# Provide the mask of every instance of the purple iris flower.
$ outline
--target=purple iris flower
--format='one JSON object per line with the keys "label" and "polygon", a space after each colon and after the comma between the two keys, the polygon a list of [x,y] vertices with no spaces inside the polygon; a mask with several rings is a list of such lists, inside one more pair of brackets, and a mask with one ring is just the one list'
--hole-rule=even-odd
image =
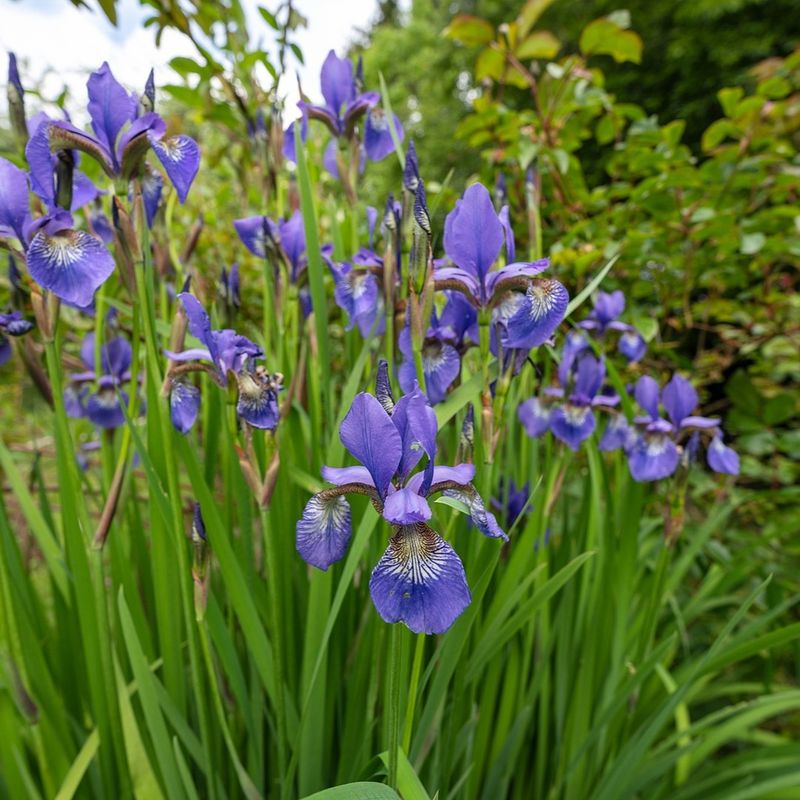
{"label": "purple iris flower", "polygon": [[607,330],[613,330],[621,333],[618,343],[618,350],[626,358],[629,363],[637,362],[645,355],[647,347],[643,338],[634,327],[618,319],[624,311],[626,303],[623,291],[617,290],[610,293],[599,291],[594,299],[594,307],[587,319],[578,324],[585,330],[595,332],[599,338],[603,338]]}
{"label": "purple iris flower", "polygon": [[[564,285],[553,279],[543,279],[534,277],[549,267],[549,259],[532,262],[514,262],[515,252],[513,236],[507,217],[507,211],[495,212],[489,192],[481,183],[469,187],[445,221],[444,244],[445,253],[455,266],[437,268],[435,272],[437,287],[462,291],[477,309],[495,309],[502,304],[502,310],[494,319],[503,326],[501,340],[504,348],[531,349],[547,341],[565,316],[569,297]],[[499,270],[491,269],[505,243],[508,264]]]}
{"label": "purple iris flower", "polygon": [[[186,135],[178,135],[165,138],[166,122],[152,110],[141,113],[139,99],[125,90],[115,79],[106,62],[91,75],[87,84],[89,98],[88,109],[94,135],[85,132],[66,121],[49,120],[39,125],[28,144],[26,154],[31,168],[32,182],[35,191],[48,185],[52,179],[51,153],[63,150],[81,150],[97,161],[109,177],[129,180],[143,174],[145,156],[148,150],[153,150],[175,188],[181,203],[185,201],[199,167],[200,153],[197,143]],[[154,92],[151,72],[146,91],[147,105],[151,106]]]}
{"label": "purple iris flower", "polygon": [[[277,396],[281,388],[282,375],[269,375],[263,367],[253,365],[254,360],[264,358],[262,349],[246,337],[238,334],[232,329],[213,330],[209,316],[195,297],[187,292],[178,294],[187,315],[189,332],[204,345],[199,348],[191,348],[178,353],[165,351],[166,355],[174,361],[184,362],[197,360],[211,362],[212,367],[206,370],[221,387],[227,386],[229,373],[234,374],[238,387],[237,415],[252,427],[271,430],[277,426],[279,419],[279,408]],[[199,400],[193,391],[179,381],[173,381],[172,392],[178,391],[177,397],[171,397],[171,408],[173,424],[183,434],[193,426],[199,407]]]}
{"label": "purple iris flower", "polygon": [[595,431],[596,419],[593,409],[599,407],[612,407],[620,401],[616,395],[605,395],[600,393],[605,379],[605,366],[603,360],[596,358],[585,348],[576,352],[567,345],[563,350],[558,372],[560,387],[545,389],[543,399],[533,398],[520,405],[518,415],[529,436],[538,437],[550,430],[554,436],[574,450]]}
{"label": "purple iris flower", "polygon": [[[106,342],[100,349],[100,366],[99,371],[96,363],[95,338],[94,333],[88,333],[81,344],[80,355],[88,370],[70,375],[71,384],[65,391],[64,399],[66,410],[69,416],[87,418],[96,426],[103,429],[112,429],[122,426],[125,422],[125,416],[121,403],[127,406],[129,401],[128,394],[120,388],[132,380],[130,369],[132,358],[131,344],[125,338],[120,336]],[[97,392],[91,392],[87,386],[96,382],[98,387]]]}
{"label": "purple iris flower", "polygon": [[[692,415],[699,402],[698,394],[689,381],[675,374],[661,392],[656,381],[648,376],[641,376],[634,388],[635,399],[646,414],[633,419],[633,430],[628,433],[624,444],[632,476],[638,481],[651,481],[663,479],[673,474],[680,463],[682,450],[694,451],[699,445],[699,438],[704,435],[710,439],[707,449],[707,461],[711,469],[717,472],[735,475],[739,472],[738,454],[724,444],[719,419]],[[660,405],[665,411],[668,419],[660,417]],[[687,436],[688,443],[682,444]]]}
{"label": "purple iris flower", "polygon": [[276,223],[264,215],[234,220],[234,226],[241,240],[250,252],[259,257],[265,258],[272,253],[280,253],[285,256],[290,269],[290,281],[296,284],[301,273],[307,265],[306,244],[303,218],[299,210],[295,210],[289,218]]}
{"label": "purple iris flower", "polygon": [[[336,139],[351,139],[355,134],[358,121],[366,114],[363,136],[363,154],[371,161],[380,161],[395,150],[389,122],[382,109],[376,107],[380,100],[380,94],[375,92],[360,92],[358,78],[354,74],[352,63],[347,59],[340,59],[332,49],[323,63],[320,79],[324,105],[316,105],[300,101],[297,106],[302,110],[301,131],[302,141],[307,137],[307,118],[319,120],[324,123],[334,137],[325,154],[326,168],[335,175],[339,172],[335,164]],[[284,133],[284,155],[292,161],[296,160],[294,145],[294,126],[298,122],[292,122]],[[404,134],[399,118],[395,115],[394,122],[398,138],[402,141]]]}
{"label": "purple iris flower", "polygon": [[8,362],[12,354],[12,346],[7,336],[18,337],[30,332],[34,327],[33,323],[23,318],[21,312],[17,311],[7,313],[0,313],[0,367]]}
{"label": "purple iris flower", "polygon": [[[461,373],[461,356],[466,348],[478,341],[477,311],[461,292],[446,292],[447,302],[438,316],[435,310],[422,347],[422,360],[427,398],[434,405],[444,401],[448,389]],[[400,335],[398,345],[404,359],[399,368],[398,375],[401,388],[406,392],[411,392],[416,379],[416,373],[409,320]]]}
{"label": "purple iris flower", "polygon": [[[371,574],[370,591],[376,609],[385,622],[404,622],[411,631],[431,634],[444,633],[469,604],[471,597],[462,562],[451,546],[425,523],[433,516],[427,498],[441,491],[466,505],[473,523],[483,534],[493,538],[507,538],[471,483],[476,468],[469,463],[450,467],[435,467],[437,425],[435,413],[418,387],[395,403],[390,390],[386,362],[381,362],[375,396],[365,393],[357,395],[340,428],[340,438],[345,447],[363,466],[323,469],[323,477],[335,486],[313,495],[296,526],[298,552],[310,564],[324,570],[343,557],[352,535],[350,506],[343,495],[354,492],[368,496],[378,512],[391,524],[393,534],[388,547]],[[423,470],[413,472],[424,456],[428,456]]]}
{"label": "purple iris flower", "polygon": [[29,209],[28,179],[27,174],[7,160],[0,158],[0,239],[17,239],[23,249],[29,273],[38,284],[67,302],[82,308],[89,305],[97,288],[110,276],[114,269],[114,260],[101,240],[83,231],[74,230],[71,214],[63,209],[52,209],[48,215],[34,220]]}
{"label": "purple iris flower", "polygon": [[501,478],[498,490],[499,497],[491,499],[491,504],[495,511],[502,513],[507,528],[512,528],[521,514],[529,512],[530,485],[529,481],[518,487],[512,477],[508,482],[508,492],[506,496],[504,482]]}
{"label": "purple iris flower", "polygon": [[225,303],[233,308],[238,309],[241,303],[239,267],[238,262],[234,262],[229,272],[225,267],[222,268],[219,287],[221,295]]}

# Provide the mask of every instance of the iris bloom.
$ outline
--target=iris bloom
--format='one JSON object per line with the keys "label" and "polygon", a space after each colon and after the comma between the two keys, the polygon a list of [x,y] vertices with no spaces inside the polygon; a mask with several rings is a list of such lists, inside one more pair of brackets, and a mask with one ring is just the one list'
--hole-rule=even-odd
{"label": "iris bloom", "polygon": [[[508,220],[507,207],[496,213],[488,190],[479,182],[469,187],[445,221],[444,244],[445,253],[454,266],[438,267],[435,272],[437,288],[455,289],[464,293],[476,309],[494,309],[504,303],[504,311],[497,320],[503,323],[502,345],[506,348],[530,349],[546,342],[565,316],[569,297],[565,287],[556,280],[536,277],[550,266],[548,258],[533,262],[514,262],[515,252],[513,236]],[[493,266],[505,243],[508,264],[497,271]]]}
{"label": "iris bloom", "polygon": [[220,293],[226,305],[237,310],[241,303],[239,266],[237,262],[234,262],[229,272],[225,267],[222,268],[219,286]]}
{"label": "iris bloom", "polygon": [[368,206],[367,211],[368,235],[368,246],[360,248],[351,261],[335,262],[332,257],[332,247],[328,246],[323,249],[323,256],[332,274],[334,281],[334,299],[337,304],[348,316],[347,331],[357,326],[363,338],[384,333],[385,326],[385,301],[383,295],[383,272],[384,262],[374,249],[374,234],[377,221],[377,210]]}
{"label": "iris bloom", "polygon": [[506,526],[510,529],[522,514],[529,514],[530,483],[528,482],[518,487],[512,477],[508,482],[508,491],[506,496],[504,481],[501,479],[499,487],[499,497],[492,498],[491,505],[498,513],[502,513]]}
{"label": "iris bloom", "polygon": [[34,326],[32,322],[24,319],[19,311],[7,313],[0,313],[0,367],[8,362],[12,354],[12,348],[7,336],[17,337],[21,336],[32,330]]}
{"label": "iris bloom", "polygon": [[599,338],[603,338],[607,330],[613,330],[621,333],[618,343],[618,350],[630,363],[639,362],[647,350],[645,341],[634,327],[619,320],[625,308],[625,297],[621,290],[617,290],[610,293],[599,291],[594,299],[594,307],[587,319],[579,323],[580,327],[588,331],[594,332]]}
{"label": "iris bloom", "polygon": [[[98,427],[104,429],[112,429],[122,426],[125,422],[125,417],[121,402],[127,406],[129,401],[128,395],[121,387],[131,381],[132,377],[130,371],[132,352],[130,343],[122,336],[107,341],[100,349],[100,369],[97,369],[94,332],[85,336],[80,349],[80,356],[88,370],[70,375],[72,385],[65,390],[64,402],[68,415],[74,417],[85,417]],[[96,382],[98,386],[97,392],[90,392],[88,385]]]}
{"label": "iris bloom", "polygon": [[[656,381],[648,376],[642,376],[635,386],[634,397],[646,415],[636,417],[625,438],[625,448],[632,476],[638,481],[651,481],[663,479],[673,474],[679,465],[683,450],[694,450],[700,436],[707,438],[707,463],[714,472],[736,475],[739,471],[739,458],[735,451],[725,445],[719,419],[692,415],[699,402],[697,393],[689,381],[675,374],[661,393]],[[660,416],[660,404],[665,410],[668,420]]]}
{"label": "iris bloom", "polygon": [[[436,416],[418,386],[395,404],[390,389],[385,361],[378,374],[377,397],[364,392],[356,396],[340,428],[340,441],[361,466],[323,468],[322,475],[333,487],[317,493],[308,502],[296,529],[296,548],[304,560],[323,571],[343,557],[352,535],[350,506],[344,496],[349,493],[366,495],[393,530],[389,545],[370,576],[370,592],[377,611],[387,623],[404,622],[412,631],[433,634],[445,632],[469,604],[471,597],[462,562],[452,547],[427,524],[432,515],[428,499],[440,491],[466,504],[474,525],[487,537],[507,539],[493,515],[486,508],[471,482],[476,469],[470,463],[447,467],[435,466],[437,427]],[[413,472],[424,456],[428,456],[423,470]]]}
{"label": "iris bloom", "polygon": [[114,271],[114,260],[101,240],[86,232],[73,229],[73,218],[68,211],[58,209],[51,203],[51,213],[34,220],[29,211],[28,177],[26,173],[5,159],[0,158],[0,239],[17,240],[22,248],[30,276],[41,286],[67,302],[82,307],[90,305],[95,291]]}
{"label": "iris bloom", "polygon": [[[477,314],[470,302],[460,292],[446,292],[447,301],[440,314],[434,310],[422,349],[422,359],[426,393],[430,401],[434,405],[444,400],[448,389],[460,374],[462,353],[471,344],[478,344]],[[411,391],[416,378],[416,372],[409,324],[410,319],[399,336],[398,346],[404,358],[398,372],[399,382],[403,391]]]}
{"label": "iris bloom", "polygon": [[546,389],[542,398],[532,398],[521,405],[518,410],[518,416],[529,436],[538,437],[550,430],[554,436],[574,450],[593,433],[596,427],[595,408],[612,406],[619,402],[619,397],[600,394],[605,378],[605,366],[603,360],[596,358],[585,349],[575,353],[567,345],[564,349],[558,372],[560,387]]}
{"label": "iris bloom", "polygon": [[290,269],[290,281],[296,284],[307,263],[305,234],[302,216],[298,209],[286,220],[282,220],[277,223],[265,216],[261,215],[235,220],[234,227],[241,240],[250,252],[261,258],[265,258],[272,253],[278,253],[278,248],[286,260]]}
{"label": "iris bloom", "polygon": [[[166,124],[160,116],[151,110],[141,113],[142,107],[153,108],[155,94],[152,71],[149,77],[141,105],[138,97],[128,92],[114,77],[106,62],[90,76],[87,85],[89,99],[88,108],[93,134],[89,134],[66,121],[47,120],[39,126],[27,145],[26,152],[34,186],[47,184],[52,178],[52,153],[62,150],[81,150],[97,161],[109,177],[126,181],[140,177],[147,177],[144,159],[149,149],[153,151],[175,188],[181,203],[185,201],[199,167],[200,153],[197,143],[186,135],[178,135],[165,138]],[[156,180],[145,193],[149,220],[154,215],[153,198],[157,206],[160,187]]]}
{"label": "iris bloom", "polygon": [[[279,419],[277,395],[281,388],[281,375],[269,375],[262,367],[254,367],[253,362],[264,355],[260,347],[246,337],[238,334],[232,329],[213,330],[209,316],[194,296],[187,292],[178,294],[187,315],[189,332],[204,345],[199,348],[191,348],[178,353],[166,351],[167,356],[175,361],[210,361],[211,367],[204,370],[222,387],[227,387],[230,373],[234,376],[238,386],[237,415],[254,428],[275,429]],[[196,392],[188,389],[188,384],[173,380],[170,402],[173,423],[178,430],[185,434],[194,424],[199,406],[199,398]]]}
{"label": "iris bloom", "polygon": [[[395,150],[388,121],[382,109],[375,108],[380,101],[380,94],[375,92],[360,92],[358,76],[354,74],[352,63],[347,59],[340,59],[332,49],[323,63],[320,79],[324,105],[316,105],[302,101],[297,104],[303,115],[301,122],[301,138],[305,141],[308,117],[323,122],[334,137],[326,149],[325,158],[326,167],[336,176],[336,151],[338,139],[349,140],[355,135],[357,123],[366,113],[363,138],[363,152],[368,160],[379,161]],[[299,123],[292,122],[284,134],[284,154],[292,161],[297,160],[294,145],[294,125]],[[398,138],[402,141],[404,133],[399,119],[395,114],[394,123]]]}

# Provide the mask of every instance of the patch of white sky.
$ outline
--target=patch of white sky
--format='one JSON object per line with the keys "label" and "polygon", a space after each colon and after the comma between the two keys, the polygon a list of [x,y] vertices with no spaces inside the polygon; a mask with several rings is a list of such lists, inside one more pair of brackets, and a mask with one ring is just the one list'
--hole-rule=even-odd
{"label": "patch of white sky", "polygon": [[[0,51],[14,51],[17,56],[24,85],[39,85],[43,98],[56,98],[66,86],[71,96],[69,106],[76,122],[86,122],[82,115],[86,99],[85,85],[89,74],[107,60],[118,80],[131,90],[141,91],[151,66],[155,69],[156,86],[181,81],[169,66],[169,61],[176,56],[196,57],[197,53],[189,39],[169,28],[156,47],[154,28],[145,28],[143,23],[150,13],[135,0],[118,0],[118,26],[112,26],[91,0],[89,8],[78,9],[66,0],[0,0]],[[358,29],[367,28],[377,12],[377,0],[296,0],[293,7],[308,20],[308,26],[294,32],[293,37],[304,55],[304,65],[288,52],[286,74],[282,77],[279,91],[284,98],[287,120],[297,117],[296,103],[299,98],[295,73],[300,76],[304,92],[314,100],[320,100],[319,72],[328,51],[333,48],[340,56],[358,37]],[[243,0],[252,45],[273,53],[275,34],[259,14],[257,0]],[[261,4],[274,11],[275,2],[262,0]],[[5,67],[0,64],[0,81],[4,82]],[[264,86],[269,81],[264,70]],[[2,106],[0,116],[7,110]]]}

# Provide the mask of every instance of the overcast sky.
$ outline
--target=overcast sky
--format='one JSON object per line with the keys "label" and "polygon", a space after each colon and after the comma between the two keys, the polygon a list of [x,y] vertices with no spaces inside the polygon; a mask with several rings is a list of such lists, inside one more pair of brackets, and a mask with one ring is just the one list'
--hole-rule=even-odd
{"label": "overcast sky", "polygon": [[[193,46],[179,34],[170,30],[162,38],[160,49],[156,48],[152,29],[145,29],[141,23],[149,14],[136,0],[118,0],[118,25],[115,29],[99,11],[79,10],[66,0],[0,0],[0,50],[15,52],[21,64],[23,80],[47,75],[44,85],[45,94],[55,96],[66,83],[76,102],[82,106],[86,97],[85,86],[87,75],[104,61],[108,61],[116,77],[129,88],[141,89],[152,65],[156,70],[156,85],[177,81],[177,76],[167,65],[170,59],[178,55],[196,56]],[[295,6],[309,21],[309,27],[297,33],[296,39],[305,56],[305,67],[298,66],[304,89],[312,98],[319,99],[319,70],[327,52],[333,47],[340,55],[355,36],[357,27],[365,27],[376,13],[377,0],[296,0]],[[241,0],[247,12],[251,35],[264,37],[264,43],[271,42],[272,32],[257,13],[258,0]],[[291,74],[283,84],[288,97],[287,112],[291,112],[296,100],[295,80]],[[272,0],[261,1],[267,8],[275,8]],[[5,66],[0,71],[5,80]]]}

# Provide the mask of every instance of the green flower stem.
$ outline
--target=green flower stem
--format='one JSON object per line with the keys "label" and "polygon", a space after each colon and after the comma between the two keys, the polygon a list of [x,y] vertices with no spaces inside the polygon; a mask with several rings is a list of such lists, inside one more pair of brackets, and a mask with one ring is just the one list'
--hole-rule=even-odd
{"label": "green flower stem", "polygon": [[400,639],[403,633],[400,623],[391,624],[388,658],[388,711],[387,715],[388,733],[388,785],[395,790],[398,788],[398,750],[400,738],[400,701],[401,697],[400,682],[401,659],[400,654]]}
{"label": "green flower stem", "polygon": [[[283,640],[279,613],[281,598],[277,552],[273,534],[269,530],[267,508],[261,508],[260,513],[269,599],[269,614],[272,631],[272,647],[276,689],[275,696],[275,712],[277,733],[278,771],[280,778],[280,798],[288,798],[290,794],[286,780],[287,770],[287,725],[284,693]],[[272,448],[268,448],[268,464],[271,459]]]}
{"label": "green flower stem", "polygon": [[402,749],[406,754],[410,750],[414,717],[416,707],[417,697],[425,646],[425,633],[419,633],[416,638],[414,657],[410,682],[409,686],[405,720],[402,741]]}

